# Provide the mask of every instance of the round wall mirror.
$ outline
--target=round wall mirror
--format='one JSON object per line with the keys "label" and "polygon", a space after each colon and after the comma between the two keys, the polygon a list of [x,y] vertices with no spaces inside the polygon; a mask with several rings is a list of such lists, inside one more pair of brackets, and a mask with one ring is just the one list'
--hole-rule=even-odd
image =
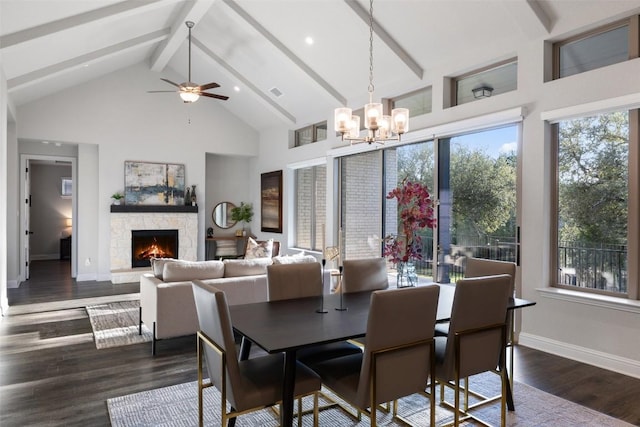
{"label": "round wall mirror", "polygon": [[232,227],[237,223],[231,219],[231,210],[236,207],[233,203],[229,202],[219,202],[214,208],[212,212],[212,220],[216,226],[223,229],[227,229]]}

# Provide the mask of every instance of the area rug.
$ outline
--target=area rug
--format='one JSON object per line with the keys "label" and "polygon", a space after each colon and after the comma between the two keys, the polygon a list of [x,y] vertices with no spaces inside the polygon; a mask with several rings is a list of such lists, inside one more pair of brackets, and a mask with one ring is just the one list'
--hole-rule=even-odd
{"label": "area rug", "polygon": [[[113,427],[170,426],[198,426],[197,383],[191,382],[115,398],[107,400],[107,404],[111,423]],[[559,426],[567,427],[574,426],[607,426],[624,427],[632,425],[517,382],[514,388],[515,412],[507,412],[507,425],[520,427]],[[429,426],[428,400],[424,396],[417,394],[400,400],[398,406],[398,413],[415,426]],[[345,411],[337,407],[320,411],[319,422],[320,426],[369,426],[369,420],[365,417],[359,422],[348,416]],[[279,422],[273,411],[267,409],[237,417],[236,427],[278,426]],[[205,426],[220,426],[220,395],[217,389],[211,387],[204,391],[205,407]],[[474,414],[494,425],[500,425],[499,402],[477,409]],[[474,378],[473,388],[479,388],[488,393],[499,390],[499,382],[496,375],[485,375]],[[379,411],[377,419],[379,426],[404,426],[401,422],[393,419],[390,414]],[[445,423],[453,419],[452,412],[444,407],[436,406],[437,424]],[[313,426],[312,414],[303,415],[303,426]],[[304,407],[310,409],[312,402],[312,398],[305,398]],[[462,426],[471,426],[477,424],[466,422]],[[319,404],[328,403],[321,398]]]}
{"label": "area rug", "polygon": [[139,308],[140,304],[138,300],[132,300],[87,306],[86,310],[88,314],[93,331],[95,344],[98,349],[115,347],[152,341],[152,333],[144,324],[142,328],[142,335],[139,334]]}

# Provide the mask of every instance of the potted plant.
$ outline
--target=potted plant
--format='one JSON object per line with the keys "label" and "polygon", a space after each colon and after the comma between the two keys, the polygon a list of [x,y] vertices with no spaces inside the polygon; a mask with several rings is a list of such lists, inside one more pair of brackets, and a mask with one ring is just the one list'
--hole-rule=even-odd
{"label": "potted plant", "polygon": [[242,234],[246,236],[245,224],[251,222],[253,215],[253,209],[252,204],[241,202],[240,205],[235,207],[231,209],[231,220],[238,222],[242,222]]}
{"label": "potted plant", "polygon": [[398,287],[407,286],[415,286],[417,282],[414,261],[422,259],[422,240],[418,232],[425,228],[434,228],[436,224],[433,201],[426,186],[420,183],[404,179],[398,187],[389,192],[387,199],[397,199],[398,209],[398,234],[391,234],[385,237],[383,255],[389,258],[396,265],[398,272]]}
{"label": "potted plant", "polygon": [[121,193],[119,192],[115,192],[111,197],[113,200],[113,204],[116,205],[120,205],[121,201],[119,200],[124,199],[124,195]]}

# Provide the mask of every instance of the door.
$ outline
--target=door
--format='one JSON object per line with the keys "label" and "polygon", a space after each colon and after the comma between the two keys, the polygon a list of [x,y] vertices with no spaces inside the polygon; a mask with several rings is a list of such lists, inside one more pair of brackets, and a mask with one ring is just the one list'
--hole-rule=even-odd
{"label": "door", "polygon": [[30,214],[31,200],[30,177],[30,172],[31,162],[28,158],[26,161],[25,176],[25,188],[24,213],[23,217],[25,234],[24,239],[24,245],[25,275],[25,280],[30,279],[30,236],[33,234],[30,230]]}
{"label": "door", "polygon": [[438,209],[438,263],[437,282],[442,283],[454,282],[463,277],[465,257],[472,257],[517,262],[516,222],[517,190],[517,146],[519,125],[514,124],[496,128],[438,139],[438,198],[440,203]]}

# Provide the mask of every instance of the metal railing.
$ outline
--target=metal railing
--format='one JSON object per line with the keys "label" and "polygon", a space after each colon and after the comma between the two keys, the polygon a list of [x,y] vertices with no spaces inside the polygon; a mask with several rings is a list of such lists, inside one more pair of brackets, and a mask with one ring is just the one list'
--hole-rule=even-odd
{"label": "metal railing", "polygon": [[600,245],[596,246],[578,242],[560,241],[558,247],[558,284],[623,293],[627,293],[627,245]]}

